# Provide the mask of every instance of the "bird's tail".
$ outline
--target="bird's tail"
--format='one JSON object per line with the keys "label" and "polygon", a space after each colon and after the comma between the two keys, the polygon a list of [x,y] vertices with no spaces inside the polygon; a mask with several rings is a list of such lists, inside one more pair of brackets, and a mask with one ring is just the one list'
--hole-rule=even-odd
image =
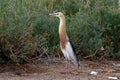
{"label": "bird's tail", "polygon": [[72,57],[73,60],[72,61],[74,64],[75,65],[78,67],[80,66],[80,62],[77,56],[76,51],[71,41],[70,42],[74,55],[73,53],[73,59]]}

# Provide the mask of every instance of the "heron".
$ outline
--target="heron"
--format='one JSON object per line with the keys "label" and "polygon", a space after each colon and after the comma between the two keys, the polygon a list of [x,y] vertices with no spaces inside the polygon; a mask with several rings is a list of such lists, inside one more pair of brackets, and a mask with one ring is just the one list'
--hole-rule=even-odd
{"label": "heron", "polygon": [[64,14],[61,12],[55,12],[48,14],[52,16],[58,17],[60,21],[59,26],[59,31],[60,45],[61,50],[65,58],[67,63],[66,62],[67,71],[64,73],[71,73],[69,69],[69,66],[71,62],[76,66],[79,67],[80,63],[79,65],[79,62],[76,52],[75,48],[74,48],[72,43],[67,34],[66,29],[66,22]]}

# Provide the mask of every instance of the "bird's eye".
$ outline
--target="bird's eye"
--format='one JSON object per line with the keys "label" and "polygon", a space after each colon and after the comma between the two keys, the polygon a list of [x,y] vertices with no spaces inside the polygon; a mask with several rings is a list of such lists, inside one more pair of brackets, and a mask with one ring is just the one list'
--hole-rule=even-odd
{"label": "bird's eye", "polygon": [[55,15],[59,15],[59,13],[54,13]]}
{"label": "bird's eye", "polygon": [[55,13],[55,15],[59,15],[59,13]]}

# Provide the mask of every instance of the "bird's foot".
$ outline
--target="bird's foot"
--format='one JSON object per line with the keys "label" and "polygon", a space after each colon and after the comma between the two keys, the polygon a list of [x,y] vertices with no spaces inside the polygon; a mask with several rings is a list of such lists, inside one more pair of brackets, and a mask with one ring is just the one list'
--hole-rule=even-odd
{"label": "bird's foot", "polygon": [[63,74],[72,74],[72,72],[68,71],[64,71],[59,73]]}

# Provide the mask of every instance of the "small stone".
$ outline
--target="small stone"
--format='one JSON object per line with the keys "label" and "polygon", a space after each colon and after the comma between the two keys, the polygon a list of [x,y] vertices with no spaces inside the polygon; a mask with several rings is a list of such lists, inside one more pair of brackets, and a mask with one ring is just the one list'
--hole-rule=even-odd
{"label": "small stone", "polygon": [[97,75],[99,73],[95,71],[91,71],[90,74],[93,75]]}
{"label": "small stone", "polygon": [[108,77],[108,79],[113,80],[117,80],[119,78],[115,77],[110,77],[112,76]]}

